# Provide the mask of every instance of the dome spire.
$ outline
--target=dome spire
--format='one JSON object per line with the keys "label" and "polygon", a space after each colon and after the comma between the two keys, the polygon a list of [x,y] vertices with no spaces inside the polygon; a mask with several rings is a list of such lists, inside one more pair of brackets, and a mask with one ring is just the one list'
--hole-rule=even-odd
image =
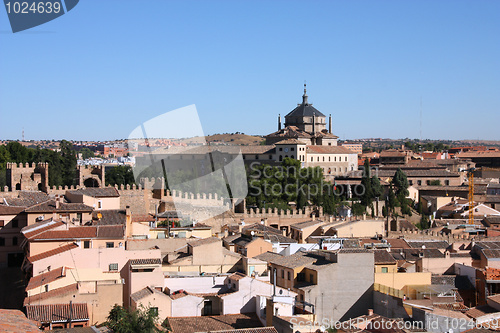
{"label": "dome spire", "polygon": [[308,97],[306,91],[306,82],[304,82],[304,93],[302,97],[303,97],[303,103],[301,104],[305,105],[308,105]]}

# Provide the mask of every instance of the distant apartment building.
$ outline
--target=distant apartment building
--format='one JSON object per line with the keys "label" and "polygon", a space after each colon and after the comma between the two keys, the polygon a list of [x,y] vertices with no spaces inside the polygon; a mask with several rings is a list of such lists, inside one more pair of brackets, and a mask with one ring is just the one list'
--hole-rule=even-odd
{"label": "distant apartment building", "polygon": [[363,145],[360,143],[345,142],[341,143],[341,146],[346,148],[354,152],[359,155],[361,155],[363,152]]}

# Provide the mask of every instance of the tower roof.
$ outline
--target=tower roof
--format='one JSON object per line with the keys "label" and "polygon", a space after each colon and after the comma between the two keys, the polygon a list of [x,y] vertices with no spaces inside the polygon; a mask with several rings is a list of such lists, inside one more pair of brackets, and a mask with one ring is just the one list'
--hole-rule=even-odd
{"label": "tower roof", "polygon": [[327,117],[315,108],[308,102],[308,97],[306,91],[306,84],[304,84],[304,93],[302,97],[303,101],[298,106],[285,116],[286,117],[303,117],[305,116],[310,117],[314,115],[318,117]]}

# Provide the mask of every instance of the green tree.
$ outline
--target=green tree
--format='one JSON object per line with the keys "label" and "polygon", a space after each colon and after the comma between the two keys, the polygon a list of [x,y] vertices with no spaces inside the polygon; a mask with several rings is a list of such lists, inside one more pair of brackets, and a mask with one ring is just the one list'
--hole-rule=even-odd
{"label": "green tree", "polygon": [[135,182],[134,175],[131,166],[117,166],[107,170],[105,174],[106,185],[133,185]]}
{"label": "green tree", "polygon": [[408,190],[409,184],[405,173],[399,168],[398,168],[392,180],[392,184],[393,184],[395,188],[396,194],[398,196],[402,193],[405,197],[409,194]]}
{"label": "green tree", "polygon": [[107,318],[105,325],[109,327],[113,331],[119,333],[137,333],[135,332],[148,333],[161,332],[161,330],[157,328],[156,324],[158,320],[158,313],[156,308],[146,308],[142,306],[135,310],[127,310],[121,306],[115,305],[111,310]]}
{"label": "green tree", "polygon": [[83,160],[95,157],[95,155],[93,151],[92,151],[88,148],[84,147],[78,152],[82,154],[82,158]]}
{"label": "green tree", "polygon": [[61,140],[59,148],[60,148],[61,164],[61,170],[62,182],[66,185],[70,186],[75,184],[76,180],[76,174],[77,158],[76,153],[71,142],[65,140]]}
{"label": "green tree", "polygon": [[372,187],[372,182],[370,172],[370,167],[368,159],[365,159],[364,166],[364,170],[362,178],[361,183],[364,189],[363,195],[361,197],[361,204],[367,207],[371,205],[375,197]]}

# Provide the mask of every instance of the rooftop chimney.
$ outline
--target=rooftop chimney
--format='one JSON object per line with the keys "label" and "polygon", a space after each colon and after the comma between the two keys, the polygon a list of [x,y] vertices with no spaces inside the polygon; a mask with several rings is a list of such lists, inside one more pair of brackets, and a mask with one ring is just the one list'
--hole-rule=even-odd
{"label": "rooftop chimney", "polygon": [[60,209],[61,202],[60,201],[60,195],[56,195],[55,198],[55,205],[56,209]]}
{"label": "rooftop chimney", "polygon": [[373,309],[368,309],[368,316],[370,316],[374,314]]}

